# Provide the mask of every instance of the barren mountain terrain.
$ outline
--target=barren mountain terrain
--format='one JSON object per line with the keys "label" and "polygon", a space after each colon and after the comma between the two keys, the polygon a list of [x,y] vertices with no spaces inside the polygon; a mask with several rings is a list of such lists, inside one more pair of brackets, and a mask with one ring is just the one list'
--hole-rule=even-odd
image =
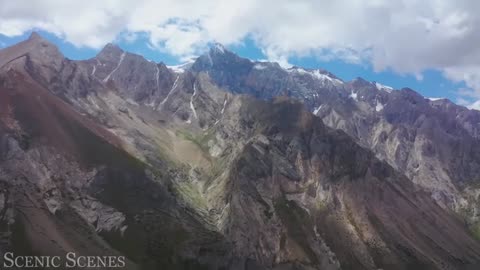
{"label": "barren mountain terrain", "polygon": [[286,69],[275,63],[251,61],[238,56],[217,44],[191,64],[175,68],[149,61],[109,43],[95,58],[79,61],[66,59],[55,45],[33,32],[29,39],[0,51],[0,255],[10,251],[26,255],[62,255],[68,252],[87,255],[123,255],[127,257],[126,269],[276,269],[478,269],[480,265],[480,112],[459,106],[447,100],[429,100],[408,88],[397,90],[360,78],[346,83],[326,70],[310,70],[297,67]]}

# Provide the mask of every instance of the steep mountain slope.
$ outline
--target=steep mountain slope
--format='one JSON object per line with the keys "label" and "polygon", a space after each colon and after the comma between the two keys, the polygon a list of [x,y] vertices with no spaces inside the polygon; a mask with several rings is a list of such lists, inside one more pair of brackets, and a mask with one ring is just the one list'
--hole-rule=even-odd
{"label": "steep mountain slope", "polygon": [[[2,253],[12,249],[16,254],[57,255],[64,256],[66,252],[75,252],[79,255],[109,255],[124,254],[131,260],[127,265],[128,269],[153,269],[160,266],[170,269],[198,268],[200,264],[217,266],[227,263],[215,258],[216,251],[223,258],[227,246],[221,235],[205,227],[196,214],[176,198],[169,189],[170,181],[182,172],[170,172],[171,168],[159,164],[153,169],[120,149],[122,143],[115,135],[93,121],[75,111],[69,104],[54,95],[33,79],[40,75],[31,71],[39,71],[38,65],[29,70],[29,58],[35,58],[38,51],[33,49],[30,53],[3,67],[0,79],[0,90],[2,103],[1,126],[1,149],[2,209],[2,235],[4,239]],[[42,82],[51,82],[55,85],[62,73],[54,72],[49,81],[45,78]],[[30,46],[53,46],[42,41],[29,39]],[[199,254],[199,247],[210,250],[209,254]],[[70,70],[80,70],[76,67]]]}
{"label": "steep mountain slope", "polygon": [[[351,113],[348,106],[356,106],[348,85],[325,71],[285,70],[274,64],[249,62],[217,46],[183,72],[153,63],[110,44],[95,58],[83,61],[72,61],[64,58],[53,44],[34,34],[29,40],[0,51],[0,59],[0,130],[1,236],[0,253],[11,250],[21,254],[51,255],[74,251],[84,255],[122,254],[128,257],[127,269],[465,269],[478,267],[480,262],[480,243],[472,237],[462,220],[454,213],[437,205],[430,195],[412,183],[402,172],[387,164],[342,131],[327,127],[322,120],[305,110],[305,105],[287,97],[311,99],[308,109],[315,108],[321,100],[327,110]],[[340,118],[346,127],[361,126]],[[259,99],[237,93],[251,94]]]}
{"label": "steep mountain slope", "polygon": [[[346,134],[325,127],[319,120],[303,110],[302,105],[287,100],[268,104],[254,102],[243,104],[238,113],[240,117],[239,122],[233,125],[241,127],[249,140],[233,163],[226,182],[231,185],[231,197],[227,202],[227,209],[218,208],[229,214],[222,222],[226,234],[241,248],[241,252],[265,254],[267,262],[276,261],[288,269],[294,267],[291,261],[295,261],[297,265],[320,265],[320,269],[334,269],[339,266],[343,269],[410,269],[461,268],[470,260],[453,254],[470,254],[470,248],[460,251],[471,243],[473,251],[475,244],[466,233],[441,239],[446,231],[463,231],[461,221],[447,218],[450,214],[440,208],[424,193],[417,190],[406,178],[375,158],[373,154],[356,145]],[[447,257],[458,257],[459,264],[443,261]],[[436,224],[445,224],[441,232]],[[455,244],[450,239],[463,239]],[[251,218],[246,222],[241,222],[247,216]]]}
{"label": "steep mountain slope", "polygon": [[361,145],[374,151],[378,158],[386,161],[396,169],[405,174],[416,184],[427,190],[438,203],[463,215],[475,231],[478,227],[479,215],[478,184],[480,172],[480,139],[479,135],[480,121],[480,112],[455,105],[446,99],[430,100],[409,89],[395,90],[374,82],[368,82],[360,78],[349,82],[343,82],[330,73],[320,70],[307,70],[297,67],[284,69],[274,63],[254,62],[241,58],[226,50],[220,51],[213,49],[195,62],[191,69],[197,72],[206,72],[217,84],[234,93],[245,93],[267,100],[284,95],[301,100],[310,111],[322,119],[325,124],[333,128],[343,130]]}

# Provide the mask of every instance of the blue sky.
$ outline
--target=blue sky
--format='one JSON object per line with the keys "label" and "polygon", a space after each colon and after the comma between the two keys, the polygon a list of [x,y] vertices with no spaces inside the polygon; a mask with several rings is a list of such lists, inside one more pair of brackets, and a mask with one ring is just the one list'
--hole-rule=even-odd
{"label": "blue sky", "polygon": [[[360,77],[370,81],[375,81],[400,89],[404,87],[408,87],[413,89],[427,97],[444,97],[456,101],[457,94],[455,90],[466,87],[464,83],[456,83],[446,79],[441,72],[434,70],[427,70],[422,73],[423,78],[419,79],[415,76],[411,74],[400,74],[390,70],[379,72],[375,72],[371,64],[367,63],[354,64],[339,60],[322,61],[315,57],[293,57],[287,58],[290,64],[307,68],[319,68],[326,69],[344,80],[351,80]],[[158,62],[163,62],[169,65],[181,64],[178,58],[166,52],[149,46],[148,39],[141,37],[132,42],[121,40],[112,41],[123,49],[143,56],[148,59]],[[76,46],[54,35],[44,31],[38,31],[41,35],[57,45],[65,56],[71,59],[79,60],[91,58],[97,54],[100,49],[95,49],[82,46]],[[253,41],[246,38],[243,42],[226,47],[241,56],[255,60],[266,58],[261,49],[257,47]],[[0,45],[3,47],[9,46],[28,38],[31,32],[28,31],[21,35],[13,37],[9,37],[0,34]]]}

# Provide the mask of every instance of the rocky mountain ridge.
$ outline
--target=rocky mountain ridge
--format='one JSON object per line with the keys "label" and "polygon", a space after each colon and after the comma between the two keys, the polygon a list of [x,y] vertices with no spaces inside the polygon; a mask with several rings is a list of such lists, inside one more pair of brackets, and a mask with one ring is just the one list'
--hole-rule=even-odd
{"label": "rocky mountain ridge", "polygon": [[[54,45],[34,33],[30,39],[0,51],[0,172],[2,205],[0,253],[12,250],[21,254],[53,255],[71,251],[89,255],[120,254],[127,256],[129,269],[465,269],[477,267],[480,260],[480,245],[449,200],[441,208],[434,193],[409,174],[410,163],[417,161],[408,155],[404,166],[402,154],[413,148],[404,138],[413,137],[413,146],[417,147],[417,137],[408,133],[414,131],[431,141],[435,139],[419,121],[416,110],[398,111],[405,101],[430,106],[421,115],[452,109],[464,122],[433,121],[430,125],[456,136],[469,136],[471,144],[454,145],[462,159],[450,167],[466,169],[455,178],[447,174],[456,191],[454,200],[466,195],[460,180],[476,174],[476,117],[451,104],[422,100],[411,90],[392,91],[364,81],[343,82],[328,72],[293,68],[288,71],[273,63],[254,63],[217,46],[180,72],[150,61],[109,44],[94,59],[75,61],[64,58]],[[420,158],[429,157],[421,166],[449,164],[442,156],[420,152]],[[371,136],[380,132],[379,126],[389,124],[388,135]],[[390,138],[405,148],[391,152]],[[463,183],[475,193],[475,178]],[[427,175],[420,166],[432,183],[440,183],[437,174]],[[472,212],[476,205],[465,199]],[[386,136],[383,144],[372,143]],[[375,100],[381,100],[383,106],[380,110]],[[469,220],[475,222],[475,215],[468,214]]]}
{"label": "rocky mountain ridge", "polygon": [[480,169],[479,144],[480,112],[457,105],[446,99],[430,100],[410,89],[393,90],[376,82],[368,82],[361,78],[348,82],[343,82],[334,75],[322,70],[307,70],[297,67],[285,69],[274,63],[260,63],[247,60],[228,52],[221,54],[211,51],[205,56],[201,56],[192,67],[193,70],[207,72],[216,83],[235,93],[242,93],[269,100],[276,96],[288,96],[302,101],[307,109],[322,119],[327,126],[345,131],[361,145],[375,152],[377,156],[408,176],[413,182],[431,193],[433,198],[440,204],[462,214],[468,212],[466,218],[473,227],[478,227],[478,192],[475,188]]}

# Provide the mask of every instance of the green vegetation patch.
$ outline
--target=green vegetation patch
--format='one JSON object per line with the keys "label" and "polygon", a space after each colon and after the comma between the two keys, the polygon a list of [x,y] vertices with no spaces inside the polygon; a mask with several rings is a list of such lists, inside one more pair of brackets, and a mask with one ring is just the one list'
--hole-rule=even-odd
{"label": "green vegetation patch", "polygon": [[478,240],[480,240],[480,222],[478,222],[470,226],[470,229],[473,236]]}
{"label": "green vegetation patch", "polygon": [[209,129],[205,132],[200,134],[193,134],[187,131],[183,130],[178,130],[176,131],[176,135],[186,140],[188,140],[196,144],[200,149],[206,153],[209,153],[209,149],[208,142],[211,140],[215,140],[214,131],[213,129]]}

